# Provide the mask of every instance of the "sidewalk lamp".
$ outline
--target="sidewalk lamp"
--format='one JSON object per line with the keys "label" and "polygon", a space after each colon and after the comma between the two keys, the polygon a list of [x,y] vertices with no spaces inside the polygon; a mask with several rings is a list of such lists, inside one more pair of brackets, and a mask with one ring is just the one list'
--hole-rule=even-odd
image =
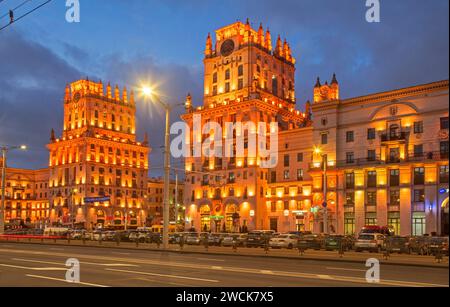
{"label": "sidewalk lamp", "polygon": [[7,154],[9,151],[18,150],[26,150],[27,146],[26,145],[16,146],[0,145],[0,149],[2,154],[2,167],[1,194],[0,215],[0,234],[3,234],[5,230],[5,226],[4,222],[5,222],[4,216],[5,216],[4,212],[5,208],[5,202],[6,194],[5,196],[6,188],[6,178],[7,158]]}

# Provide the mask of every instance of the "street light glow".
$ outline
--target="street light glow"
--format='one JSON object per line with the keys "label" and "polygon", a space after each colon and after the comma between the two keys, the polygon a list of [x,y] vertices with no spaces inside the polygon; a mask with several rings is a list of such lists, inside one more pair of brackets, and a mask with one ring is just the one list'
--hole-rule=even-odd
{"label": "street light glow", "polygon": [[319,154],[323,153],[322,152],[321,148],[319,147],[315,147],[314,149],[314,153]]}
{"label": "street light glow", "polygon": [[143,86],[142,88],[142,92],[144,96],[151,96],[153,93],[153,91],[151,87],[147,86]]}
{"label": "street light glow", "polygon": [[22,150],[26,150],[27,148],[27,146],[25,145],[21,145],[20,148]]}

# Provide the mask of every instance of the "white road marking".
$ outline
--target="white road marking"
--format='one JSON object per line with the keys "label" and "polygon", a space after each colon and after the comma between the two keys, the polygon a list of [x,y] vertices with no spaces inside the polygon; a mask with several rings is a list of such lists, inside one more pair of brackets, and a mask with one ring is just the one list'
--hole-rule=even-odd
{"label": "white road marking", "polygon": [[[96,263],[80,261],[80,264],[93,265],[99,266],[118,267],[138,267],[140,266],[132,264],[114,263]],[[53,262],[36,260],[28,259],[15,258],[11,258],[11,260],[17,261],[30,262],[34,263],[51,264],[60,265],[65,266],[65,263]]]}
{"label": "white road marking", "polygon": [[[32,252],[28,250],[0,249],[0,252],[18,254],[24,254],[28,255],[32,254],[39,255],[44,255],[56,257],[62,257],[66,258],[75,257],[79,259],[84,258],[107,261],[130,262],[147,265],[150,264],[160,266],[172,267],[185,269],[189,268],[197,270],[214,270],[212,266],[195,263],[160,261],[156,261],[152,260],[119,258],[104,256],[100,256],[85,254],[69,253],[62,253]],[[384,279],[378,284],[381,285],[402,286],[423,287],[448,287],[448,284],[437,284],[422,282],[413,282],[393,280],[388,280]],[[300,273],[284,271],[273,271],[277,276],[312,279],[318,279],[317,274]],[[366,278],[332,275],[332,278],[337,281],[363,284],[367,284]],[[260,270],[251,268],[237,267],[222,267],[222,270],[229,272],[257,274],[261,274]]]}
{"label": "white road marking", "polygon": [[269,275],[273,275],[274,274],[273,271],[267,270],[261,270],[260,272],[263,274]]}
{"label": "white road marking", "polygon": [[36,268],[32,267],[28,267],[13,265],[4,264],[0,264],[0,266],[5,267],[20,269],[28,270],[41,271],[66,271],[68,270],[64,268],[50,267],[42,267]]}
{"label": "white road marking", "polygon": [[64,279],[61,279],[49,277],[36,275],[26,274],[27,277],[37,278],[63,282],[77,285],[78,284],[95,287],[110,287],[108,286],[97,284],[83,282],[75,283],[68,281]]}
{"label": "white road marking", "polygon": [[205,258],[196,258],[197,260],[208,261],[214,261],[221,262],[225,262],[225,260],[221,259]]}
{"label": "white road marking", "polygon": [[212,266],[211,268],[214,270],[221,270],[224,268],[220,266]]}
{"label": "white road marking", "polygon": [[131,271],[127,270],[111,269],[108,268],[104,270],[111,271],[120,272],[134,274],[147,275],[152,276],[165,277],[172,278],[183,279],[199,281],[212,282],[217,283],[220,281],[216,280],[204,279],[191,277],[174,275],[161,274],[145,272]]}
{"label": "white road marking", "polygon": [[330,280],[334,280],[334,278],[328,275],[317,275],[318,278],[323,279]]}
{"label": "white road marking", "polygon": [[353,269],[347,268],[331,267],[326,267],[326,269],[331,270],[335,270],[350,271],[362,272],[366,272],[366,270],[360,269]]}

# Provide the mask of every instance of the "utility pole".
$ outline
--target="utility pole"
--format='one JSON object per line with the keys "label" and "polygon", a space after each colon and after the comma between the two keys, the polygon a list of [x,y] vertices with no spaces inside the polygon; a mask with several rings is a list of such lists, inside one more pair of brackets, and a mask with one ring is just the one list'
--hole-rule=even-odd
{"label": "utility pole", "polygon": [[328,161],[327,154],[323,154],[322,156],[323,164],[323,193],[324,197],[323,210],[323,217],[324,233],[328,235],[328,210],[327,205],[328,207],[327,200],[327,176],[326,174]]}
{"label": "utility pole", "polygon": [[1,195],[0,216],[0,234],[3,234],[5,230],[4,219],[5,202],[6,178],[6,162],[7,164],[6,155],[7,150],[6,146],[1,148],[2,154],[2,172],[1,191]]}

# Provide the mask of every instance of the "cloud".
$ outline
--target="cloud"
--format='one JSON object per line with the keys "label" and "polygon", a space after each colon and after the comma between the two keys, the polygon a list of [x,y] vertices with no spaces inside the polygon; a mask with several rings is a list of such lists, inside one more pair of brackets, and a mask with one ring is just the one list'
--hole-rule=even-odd
{"label": "cloud", "polygon": [[63,110],[62,103],[66,81],[76,79],[81,75],[79,71],[43,45],[31,41],[24,37],[21,32],[11,31],[5,31],[2,35],[0,46],[0,57],[1,61],[0,70],[0,116],[0,144],[28,144],[29,150],[25,153],[16,153],[12,155],[10,161],[12,165],[29,168],[45,167],[48,159],[48,153],[45,146],[49,139],[49,134],[52,127],[61,126]]}

